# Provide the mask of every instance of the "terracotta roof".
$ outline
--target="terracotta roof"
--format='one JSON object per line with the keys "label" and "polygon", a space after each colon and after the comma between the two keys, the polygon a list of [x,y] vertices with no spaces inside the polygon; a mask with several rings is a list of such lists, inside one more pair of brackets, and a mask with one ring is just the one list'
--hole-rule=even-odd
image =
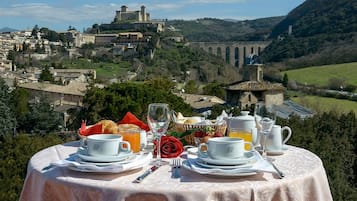
{"label": "terracotta roof", "polygon": [[252,81],[244,81],[246,82],[241,82],[237,84],[236,84],[226,87],[227,90],[234,90],[251,91],[255,91],[274,90],[285,90],[285,88],[279,83],[262,82]]}
{"label": "terracotta roof", "polygon": [[225,102],[225,101],[215,96],[205,95],[192,94],[182,93],[173,93],[176,95],[183,98],[185,102],[195,109],[199,109],[204,108],[211,107],[218,104],[224,104]]}
{"label": "terracotta roof", "polygon": [[28,89],[39,90],[49,92],[67,94],[83,96],[85,95],[86,87],[88,84],[89,83],[71,82],[70,84],[65,86],[52,84],[46,83],[29,83],[19,84],[18,86],[22,88]]}

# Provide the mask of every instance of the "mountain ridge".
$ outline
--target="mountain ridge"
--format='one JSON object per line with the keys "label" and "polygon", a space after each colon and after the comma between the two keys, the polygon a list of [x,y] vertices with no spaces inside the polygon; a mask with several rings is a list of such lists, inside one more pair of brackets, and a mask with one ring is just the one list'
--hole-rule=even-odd
{"label": "mountain ridge", "polygon": [[19,30],[8,27],[2,27],[4,28],[0,28],[0,33],[9,32],[15,32]]}

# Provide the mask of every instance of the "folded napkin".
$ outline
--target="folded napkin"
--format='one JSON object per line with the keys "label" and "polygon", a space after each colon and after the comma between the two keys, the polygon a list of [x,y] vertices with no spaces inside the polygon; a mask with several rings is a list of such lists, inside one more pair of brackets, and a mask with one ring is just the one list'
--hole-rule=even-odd
{"label": "folded napkin", "polygon": [[79,130],[80,135],[85,136],[91,135],[94,134],[101,134],[102,132],[102,124],[97,124],[90,126],[87,127],[86,125],[86,121],[82,121],[81,128]]}
{"label": "folded napkin", "polygon": [[147,153],[145,154],[141,154],[136,157],[136,159],[131,162],[124,164],[115,164],[115,163],[105,166],[98,166],[94,164],[88,163],[89,164],[83,163],[81,163],[77,162],[76,157],[77,157],[75,154],[63,160],[59,160],[51,163],[50,165],[56,167],[68,167],[68,168],[80,171],[87,172],[91,172],[112,173],[117,173],[133,169],[139,168],[145,165],[149,164],[149,163],[152,158],[152,153]]}
{"label": "folded napkin", "polygon": [[269,162],[268,162],[262,158],[259,154],[260,153],[254,153],[257,160],[256,162],[248,165],[242,165],[241,167],[232,169],[209,168],[203,167],[196,163],[196,158],[187,158],[186,162],[190,169],[198,173],[203,174],[223,174],[221,175],[228,174],[235,174],[246,173],[259,172],[263,172],[276,173],[276,171]]}
{"label": "folded napkin", "polygon": [[135,115],[130,112],[127,112],[123,118],[118,124],[134,124],[138,126],[142,129],[146,131],[149,131],[150,129],[148,125],[138,119]]}
{"label": "folded napkin", "polygon": [[226,123],[226,119],[228,118],[228,114],[223,110],[221,114],[222,115],[217,116],[216,119],[216,125],[224,125],[222,124]]}

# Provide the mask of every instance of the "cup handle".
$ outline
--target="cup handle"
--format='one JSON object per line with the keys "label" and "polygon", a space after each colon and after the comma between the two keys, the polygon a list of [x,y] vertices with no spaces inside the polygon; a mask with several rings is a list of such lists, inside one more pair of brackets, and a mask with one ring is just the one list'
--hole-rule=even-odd
{"label": "cup handle", "polygon": [[254,149],[253,144],[254,143],[248,142],[245,141],[244,144],[249,144],[250,145],[250,149],[247,151],[252,151]]}
{"label": "cup handle", "polygon": [[286,131],[287,129],[288,133],[286,137],[283,141],[283,144],[287,144],[285,143],[291,138],[292,132],[291,128],[287,126],[284,126],[281,131],[282,135],[283,135],[285,129]]}
{"label": "cup handle", "polygon": [[[121,141],[123,142],[120,142],[119,150],[117,151],[122,152],[130,152],[131,151],[131,147],[129,142],[125,141]],[[123,146],[126,145],[126,147]]]}
{"label": "cup handle", "polygon": [[198,150],[198,155],[205,156],[207,156],[207,151],[206,151],[202,151],[202,147],[206,147],[206,150],[208,149],[208,147],[206,143],[201,143],[200,145],[199,143]]}
{"label": "cup handle", "polygon": [[87,139],[85,138],[81,138],[80,141],[80,147],[86,148],[87,146]]}

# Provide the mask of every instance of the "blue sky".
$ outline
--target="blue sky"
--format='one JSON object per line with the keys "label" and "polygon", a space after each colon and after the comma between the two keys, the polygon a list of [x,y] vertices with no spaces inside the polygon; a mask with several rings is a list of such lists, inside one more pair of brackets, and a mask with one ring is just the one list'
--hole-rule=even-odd
{"label": "blue sky", "polygon": [[119,0],[23,0],[0,0],[0,28],[7,27],[13,28],[21,30],[27,29],[31,29],[36,25],[58,31],[62,31],[67,30],[70,25],[80,31],[93,25],[93,24],[110,23],[113,19],[115,15],[115,11],[120,9],[122,5],[128,6],[128,10],[139,10],[141,5],[145,5],[147,10],[150,14],[152,19],[179,19],[190,20],[200,18],[209,17],[223,19],[231,19],[242,20],[276,16],[286,15],[293,9],[305,1],[303,0],[151,0],[141,1]]}

